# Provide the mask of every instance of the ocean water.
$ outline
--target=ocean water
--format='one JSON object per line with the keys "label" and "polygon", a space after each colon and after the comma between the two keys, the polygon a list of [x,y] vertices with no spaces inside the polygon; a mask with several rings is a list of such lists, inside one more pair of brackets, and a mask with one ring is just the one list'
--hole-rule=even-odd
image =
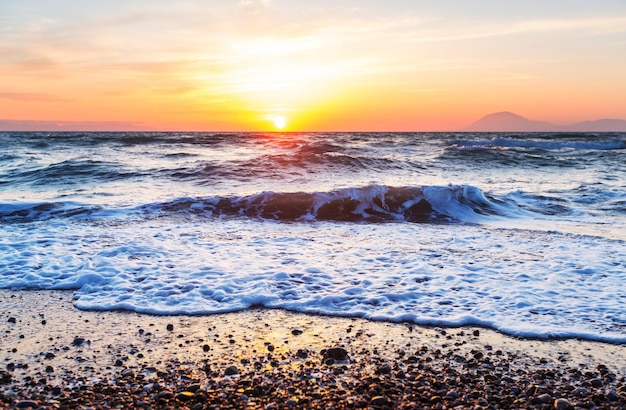
{"label": "ocean water", "polygon": [[73,289],[77,308],[100,310],[122,309],[153,314],[211,314],[260,306],[331,315],[445,326],[480,325],[523,337],[576,337],[626,344],[626,134],[265,133],[0,133],[0,289]]}

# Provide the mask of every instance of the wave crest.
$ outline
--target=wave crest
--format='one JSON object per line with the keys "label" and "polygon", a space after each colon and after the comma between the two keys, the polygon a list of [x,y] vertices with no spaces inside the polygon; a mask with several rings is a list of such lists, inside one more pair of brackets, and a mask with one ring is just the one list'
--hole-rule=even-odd
{"label": "wave crest", "polygon": [[496,137],[489,139],[460,139],[451,141],[445,149],[452,150],[504,150],[517,148],[524,149],[559,150],[567,149],[572,150],[583,150],[604,151],[611,150],[626,149],[626,142],[618,139],[605,139],[589,140],[589,138],[581,139],[569,139],[565,140],[551,139],[517,138],[511,137]]}
{"label": "wave crest", "polygon": [[406,187],[370,186],[359,188],[354,187],[326,192],[264,192],[242,197],[181,198],[170,202],[148,205],[145,209],[150,212],[178,213],[182,212],[200,215],[226,217],[248,217],[284,221],[324,221],[369,222],[403,221],[408,222],[479,222],[481,218],[487,215],[503,215],[505,203],[488,197],[478,188],[466,185]]}
{"label": "wave crest", "polygon": [[95,219],[101,217],[143,214],[147,217],[179,214],[196,215],[210,217],[245,217],[289,222],[306,221],[366,222],[371,223],[398,221],[403,222],[458,222],[479,223],[484,216],[506,215],[506,202],[488,197],[478,188],[466,185],[445,186],[405,187],[371,186],[359,188],[354,187],[324,192],[278,192],[268,191],[246,196],[190,198],[186,197],[164,202],[143,205],[129,209],[115,211],[99,206],[70,202],[22,203],[0,204],[0,221],[18,223],[31,222],[59,218],[77,217]]}

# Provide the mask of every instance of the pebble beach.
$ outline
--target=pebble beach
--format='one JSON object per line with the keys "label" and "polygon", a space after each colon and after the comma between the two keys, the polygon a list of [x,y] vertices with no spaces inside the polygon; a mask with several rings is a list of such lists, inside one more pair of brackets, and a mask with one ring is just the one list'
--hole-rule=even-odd
{"label": "pebble beach", "polygon": [[0,337],[2,364],[0,370],[0,407],[57,409],[86,408],[280,409],[285,408],[433,409],[466,408],[479,409],[516,408],[543,409],[626,408],[626,357],[623,345],[575,340],[542,340],[520,339],[479,327],[442,328],[295,313],[261,308],[232,313],[198,316],[157,316],[118,311],[80,311],[73,306],[73,294],[69,291],[24,291],[0,290]]}

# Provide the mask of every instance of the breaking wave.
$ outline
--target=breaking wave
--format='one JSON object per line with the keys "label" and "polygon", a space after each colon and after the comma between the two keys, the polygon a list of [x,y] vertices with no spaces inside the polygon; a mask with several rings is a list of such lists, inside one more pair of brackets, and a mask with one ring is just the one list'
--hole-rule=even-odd
{"label": "breaking wave", "polygon": [[[194,198],[182,197],[167,201],[122,208],[67,202],[23,203],[0,204],[0,221],[17,223],[32,222],[57,218],[72,218],[95,219],[107,218],[113,215],[117,217],[141,216],[145,218],[168,216],[201,216],[209,218],[223,217],[250,218],[290,222],[325,221],[378,223],[384,222],[445,223],[480,223],[488,218],[499,217],[505,218],[518,216],[522,209],[514,200],[488,195],[478,188],[470,185],[449,185],[444,186],[400,187],[380,186],[354,187],[324,192],[274,192],[268,191],[246,196],[215,196]],[[539,206],[535,211],[542,213]]]}

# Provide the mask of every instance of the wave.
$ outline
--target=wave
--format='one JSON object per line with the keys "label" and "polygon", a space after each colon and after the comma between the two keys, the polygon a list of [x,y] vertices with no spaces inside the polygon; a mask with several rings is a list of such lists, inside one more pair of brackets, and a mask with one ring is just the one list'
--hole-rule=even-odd
{"label": "wave", "polygon": [[58,218],[86,217],[102,210],[103,207],[92,205],[85,205],[73,202],[52,202],[32,203],[21,202],[17,203],[10,203],[0,204],[0,222],[7,223],[25,223],[48,220]]}
{"label": "wave", "polygon": [[21,203],[0,204],[0,221],[19,223],[41,221],[56,218],[88,218],[92,219],[142,215],[147,218],[169,215],[182,215],[212,217],[239,217],[292,222],[323,221],[376,223],[385,222],[441,223],[479,223],[490,217],[511,217],[516,213],[516,203],[504,199],[500,199],[487,195],[477,187],[465,185],[402,187],[378,186],[356,187],[323,192],[272,192],[268,191],[246,196],[216,196],[200,198],[178,198],[171,201],[146,204],[128,208],[114,209],[110,207],[69,202]]}
{"label": "wave", "polygon": [[88,182],[113,181],[136,177],[140,175],[136,172],[124,170],[119,164],[104,161],[86,160],[68,160],[63,162],[22,170],[19,172],[12,170],[0,176],[4,181],[0,183],[16,185],[23,184],[30,184],[34,186],[79,185]]}
{"label": "wave", "polygon": [[567,149],[570,150],[595,150],[600,151],[626,149],[626,141],[619,139],[610,139],[586,138],[562,140],[552,138],[548,139],[501,137],[495,137],[491,139],[460,139],[450,141],[445,149],[454,150],[505,150],[513,148],[534,149],[538,149],[550,151]]}
{"label": "wave", "polygon": [[372,223],[398,221],[423,223],[428,222],[478,222],[485,216],[506,215],[507,204],[496,199],[487,197],[479,188],[465,185],[459,186],[445,186],[407,187],[371,186],[359,188],[348,188],[325,192],[263,192],[248,196],[236,197],[182,198],[170,202],[149,205],[144,208],[147,212],[185,213],[218,217],[245,217],[283,221],[315,221],[368,222]]}

